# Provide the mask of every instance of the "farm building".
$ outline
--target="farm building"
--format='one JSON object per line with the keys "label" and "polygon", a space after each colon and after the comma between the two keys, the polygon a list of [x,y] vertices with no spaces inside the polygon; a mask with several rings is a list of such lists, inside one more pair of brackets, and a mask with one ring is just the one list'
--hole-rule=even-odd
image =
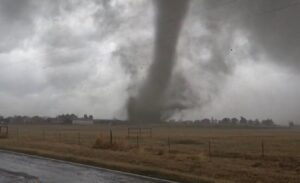
{"label": "farm building", "polygon": [[72,124],[75,125],[90,125],[94,124],[94,121],[91,119],[74,119],[73,121],[72,119]]}

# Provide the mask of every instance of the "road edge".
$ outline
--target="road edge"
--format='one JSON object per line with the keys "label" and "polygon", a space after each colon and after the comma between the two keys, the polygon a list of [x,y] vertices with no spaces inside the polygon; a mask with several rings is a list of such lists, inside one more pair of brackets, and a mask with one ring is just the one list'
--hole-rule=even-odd
{"label": "road edge", "polygon": [[172,173],[163,173],[159,171],[154,172],[150,169],[149,171],[145,170],[127,169],[123,167],[119,167],[115,165],[110,166],[106,164],[102,164],[98,162],[94,162],[81,158],[70,157],[66,156],[40,152],[33,149],[26,149],[14,148],[0,147],[0,152],[26,156],[34,158],[47,160],[54,161],[62,163],[66,163],[72,165],[95,169],[119,174],[124,175],[136,177],[143,178],[150,180],[163,182],[168,183],[177,183],[182,182],[191,183],[195,182],[200,183],[214,183],[215,181],[203,179],[199,177],[195,178],[196,177],[186,177],[176,176],[176,178],[171,177]]}

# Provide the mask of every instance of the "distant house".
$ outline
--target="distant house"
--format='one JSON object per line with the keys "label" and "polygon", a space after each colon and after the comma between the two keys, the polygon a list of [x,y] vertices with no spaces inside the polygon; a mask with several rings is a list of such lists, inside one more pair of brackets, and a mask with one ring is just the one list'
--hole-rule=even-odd
{"label": "distant house", "polygon": [[94,120],[92,119],[74,119],[73,121],[72,119],[72,124],[75,125],[93,125],[94,124]]}

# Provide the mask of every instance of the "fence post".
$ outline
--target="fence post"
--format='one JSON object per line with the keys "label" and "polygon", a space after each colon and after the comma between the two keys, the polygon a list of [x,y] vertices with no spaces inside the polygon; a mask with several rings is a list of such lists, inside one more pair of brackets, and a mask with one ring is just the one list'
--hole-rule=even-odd
{"label": "fence post", "polygon": [[263,158],[264,156],[264,141],[262,139],[261,144],[261,154]]}
{"label": "fence post", "polygon": [[170,141],[170,137],[168,135],[168,151],[170,154],[170,145],[171,147]]}
{"label": "fence post", "polygon": [[17,141],[19,141],[19,128],[17,126]]}
{"label": "fence post", "polygon": [[130,128],[128,128],[128,133],[127,137],[129,140],[130,132]]}
{"label": "fence post", "polygon": [[141,128],[139,128],[139,136],[142,136],[141,132]]}
{"label": "fence post", "polygon": [[78,145],[81,145],[81,135],[79,131],[78,134]]}
{"label": "fence post", "polygon": [[42,132],[42,138],[44,142],[45,140],[45,129],[43,129]]}
{"label": "fence post", "polygon": [[113,142],[112,129],[110,129],[110,144],[112,147]]}
{"label": "fence post", "polygon": [[136,141],[136,145],[138,149],[139,147],[139,134],[137,132]]}
{"label": "fence post", "polygon": [[210,159],[211,157],[211,139],[209,139],[208,143],[209,157]]}
{"label": "fence post", "polygon": [[58,135],[59,139],[59,144],[61,141],[61,132],[59,131]]}
{"label": "fence post", "polygon": [[8,133],[9,130],[7,125],[6,130],[6,137],[9,138],[9,131]]}

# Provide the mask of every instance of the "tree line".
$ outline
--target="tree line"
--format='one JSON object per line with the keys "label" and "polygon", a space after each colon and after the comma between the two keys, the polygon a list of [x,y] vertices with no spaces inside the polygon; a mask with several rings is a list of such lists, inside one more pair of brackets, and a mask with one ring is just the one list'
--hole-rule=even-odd
{"label": "tree line", "polygon": [[[205,118],[201,120],[187,121],[182,121],[183,123],[188,124],[193,124],[203,126],[262,126],[271,127],[276,126],[276,125],[272,119],[267,119],[261,120],[257,119],[253,120],[251,119],[247,119],[244,117],[240,117],[240,119],[236,118],[224,118],[220,120],[212,118],[211,119],[207,118]],[[174,121],[168,121],[171,122],[176,122]]]}
{"label": "tree line", "polygon": [[0,123],[3,124],[7,124],[11,123],[18,124],[42,124],[46,123],[63,124],[71,124],[73,120],[80,119],[88,120],[92,120],[94,119],[93,115],[89,115],[85,114],[84,115],[83,117],[78,117],[77,115],[73,114],[61,114],[54,117],[50,117],[32,116],[24,116],[18,115],[6,117],[2,116],[0,116]]}

